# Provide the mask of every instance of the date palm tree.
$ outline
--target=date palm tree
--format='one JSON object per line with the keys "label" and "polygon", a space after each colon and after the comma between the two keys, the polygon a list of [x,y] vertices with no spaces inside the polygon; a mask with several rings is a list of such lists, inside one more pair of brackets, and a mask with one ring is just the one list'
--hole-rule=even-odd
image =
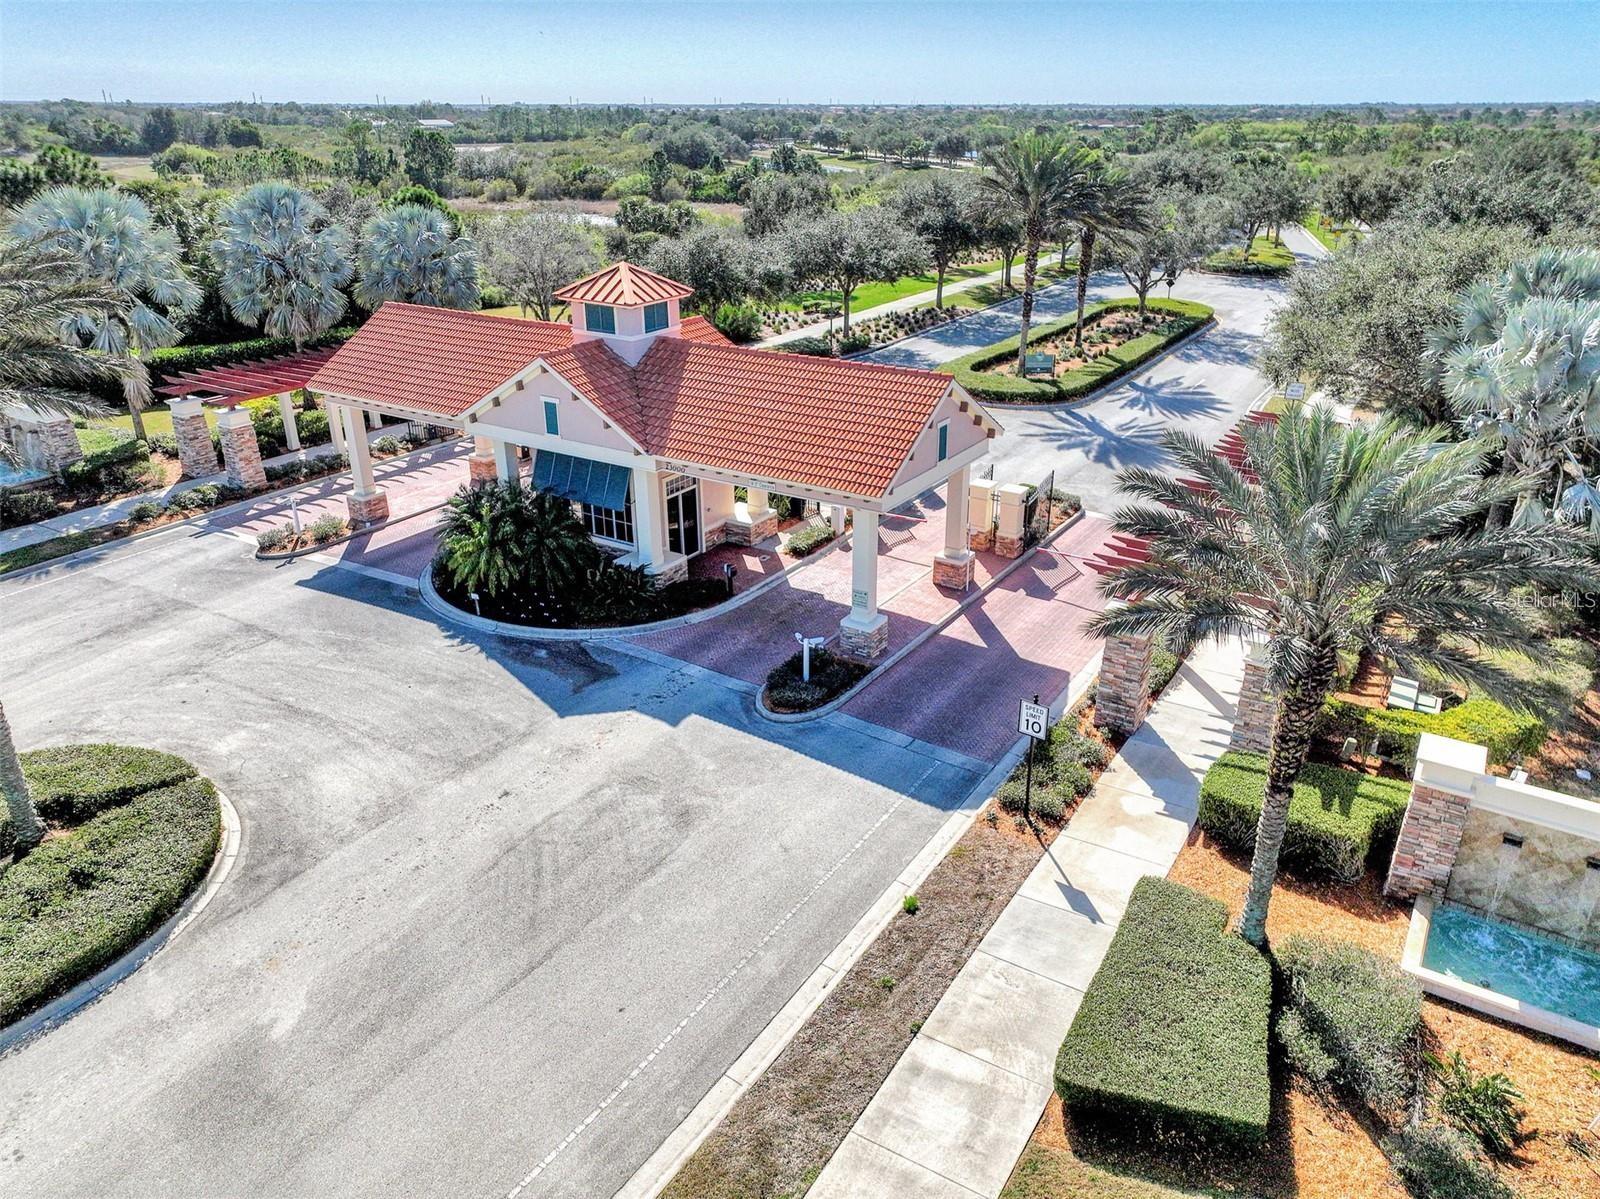
{"label": "date palm tree", "polygon": [[1248,475],[1185,431],[1169,430],[1164,444],[1179,471],[1208,485],[1198,490],[1167,474],[1143,468],[1123,471],[1120,484],[1139,501],[1116,513],[1116,528],[1148,540],[1150,558],[1117,571],[1102,584],[1107,595],[1125,601],[1095,619],[1100,635],[1157,635],[1184,651],[1206,637],[1243,636],[1264,641],[1269,685],[1278,698],[1247,899],[1238,925],[1241,936],[1261,946],[1293,784],[1306,763],[1317,718],[1331,690],[1340,653],[1369,648],[1408,674],[1431,673],[1517,700],[1517,683],[1486,651],[1519,651],[1534,643],[1527,610],[1512,594],[1519,587],[1590,590],[1600,583],[1583,547],[1569,530],[1483,528],[1482,515],[1518,487],[1518,480],[1482,473],[1493,448],[1481,439],[1457,443],[1392,422],[1347,428],[1321,406],[1246,429]]}
{"label": "date palm tree", "polygon": [[242,324],[259,324],[269,336],[291,339],[297,348],[334,325],[346,310],[347,302],[342,290],[353,274],[348,234],[332,222],[323,207],[302,190],[282,183],[262,183],[245,190],[222,214],[222,235],[212,245],[221,275],[221,293],[231,312]]}
{"label": "date palm tree", "polygon": [[1134,235],[1146,233],[1152,225],[1151,199],[1144,187],[1130,178],[1127,172],[1118,168],[1100,167],[1095,173],[1093,185],[1075,216],[1079,232],[1079,253],[1076,282],[1076,299],[1075,348],[1082,349],[1086,300],[1097,240],[1103,234],[1113,239],[1120,235]]}
{"label": "date palm tree", "polygon": [[1086,209],[1096,187],[1094,176],[1097,153],[1071,144],[1062,134],[1027,133],[984,152],[985,172],[979,184],[1016,216],[1022,226],[1024,258],[1021,330],[1017,362],[1019,375],[1023,370],[1034,303],[1039,257],[1042,244],[1062,222],[1074,220]]}
{"label": "date palm tree", "polygon": [[[62,325],[80,316],[103,323],[127,322],[129,301],[125,293],[75,269],[76,259],[68,252],[48,246],[24,246],[0,239],[0,430],[7,426],[7,417],[19,412],[68,416],[103,416],[108,409],[93,391],[109,384],[119,384],[131,403],[138,404],[150,395],[144,366],[130,355],[96,350],[61,340]],[[41,842],[44,830],[32,801],[4,710],[0,704],[0,785],[14,837],[14,855],[20,859]],[[16,450],[0,435],[0,458],[15,460]]]}
{"label": "date palm tree", "polygon": [[1554,507],[1595,521],[1600,515],[1593,502],[1600,480],[1586,477],[1582,464],[1600,438],[1600,252],[1590,249],[1548,249],[1512,265],[1499,279],[1474,285],[1458,297],[1454,323],[1431,337],[1431,357],[1444,392],[1469,428],[1495,428],[1506,443],[1506,467],[1526,477],[1528,486],[1516,499],[1513,524],[1543,523]]}
{"label": "date palm tree", "polygon": [[[198,306],[202,294],[183,269],[181,244],[172,230],[155,224],[145,203],[128,193],[110,189],[61,186],[34,197],[11,221],[11,234],[21,243],[57,249],[69,257],[71,271],[79,277],[98,281],[120,292],[126,302],[112,314],[78,308],[63,318],[60,334],[67,342],[109,353],[142,355],[150,350],[175,344],[182,334],[178,321]],[[129,404],[136,437],[146,438],[140,405]]]}
{"label": "date palm tree", "polygon": [[471,239],[454,235],[449,218],[432,207],[408,203],[379,213],[365,225],[359,257],[359,278],[354,292],[357,301],[371,310],[388,300],[451,308],[477,309],[479,300],[478,251]]}

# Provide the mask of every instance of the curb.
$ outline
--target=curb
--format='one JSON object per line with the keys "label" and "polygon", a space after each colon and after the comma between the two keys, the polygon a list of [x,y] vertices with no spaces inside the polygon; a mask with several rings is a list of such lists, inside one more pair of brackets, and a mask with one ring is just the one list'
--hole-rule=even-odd
{"label": "curb", "polygon": [[[432,563],[419,575],[416,585],[425,605],[444,620],[477,631],[511,639],[560,642],[606,642],[641,636],[704,622],[740,607],[807,566],[825,559],[827,553],[817,552],[798,560],[755,586],[720,603],[685,615],[639,625],[576,629],[550,629],[512,624],[468,614],[445,601],[432,584]],[[828,545],[841,548],[847,542],[841,537]]]}
{"label": "curb", "polygon": [[167,920],[122,955],[57,998],[0,1033],[0,1058],[55,1028],[119,984],[188,928],[207,906],[230,875],[241,853],[242,823],[231,801],[218,789],[221,830],[217,852],[208,873],[195,890]]}
{"label": "curb", "polygon": [[946,628],[1036,554],[1084,516],[1086,510],[1081,507],[1046,537],[991,578],[988,583],[971,595],[964,597],[954,610],[921,632],[892,654],[848,690],[818,708],[796,713],[779,713],[768,709],[764,701],[764,687],[756,692],[755,705],[758,715],[772,723],[783,724],[799,724],[824,717],[839,709],[874,682],[907,655]]}
{"label": "curb", "polygon": [[[921,885],[970,827],[977,815],[1022,758],[1028,738],[1019,736],[1011,749],[974,787],[906,867],[819,965],[655,1151],[614,1194],[613,1199],[655,1199],[745,1094],[774,1062],[806,1022],[901,909],[902,899]],[[1053,716],[1070,708],[1086,693],[1098,667],[1077,674],[1051,707]]]}

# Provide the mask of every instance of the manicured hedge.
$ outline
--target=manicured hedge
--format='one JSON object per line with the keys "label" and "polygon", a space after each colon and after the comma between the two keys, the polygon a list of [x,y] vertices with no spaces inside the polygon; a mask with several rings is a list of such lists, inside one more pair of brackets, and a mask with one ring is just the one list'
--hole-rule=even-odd
{"label": "manicured hedge", "polygon": [[[1205,305],[1189,301],[1150,300],[1147,307],[1150,311],[1189,319],[1193,323],[1171,335],[1145,334],[1057,379],[1041,380],[981,372],[981,368],[999,363],[1016,354],[1021,337],[1010,338],[937,367],[940,372],[953,374],[963,388],[980,400],[1007,402],[1048,402],[1075,398],[1086,394],[1133,370],[1211,318],[1214,310]],[[1075,315],[1029,329],[1029,345],[1052,338],[1075,324]],[[1099,302],[1085,308],[1085,319],[1109,311],[1137,309],[1137,300],[1126,298]]]}
{"label": "manicured hedge", "polygon": [[101,811],[149,791],[195,777],[195,768],[182,758],[156,750],[108,744],[83,744],[27,751],[19,756],[37,809],[44,820],[57,823],[80,823]]}
{"label": "manicured hedge", "polygon": [[798,558],[808,556],[835,540],[836,535],[831,525],[824,521],[818,521],[792,532],[784,547],[791,556]]}
{"label": "manicured hedge", "polygon": [[1222,903],[1164,879],[1146,876],[1136,886],[1116,934],[1081,1003],[1056,1060],[1055,1087],[1075,1120],[1091,1121],[1142,1140],[1167,1138],[1215,1145],[1237,1152],[1255,1152],[1266,1138],[1271,1101],[1267,1043],[1273,982],[1267,960],[1226,929],[1227,912]]}
{"label": "manicured hedge", "polygon": [[1378,1115],[1394,1114],[1412,1094],[1416,1070],[1422,996],[1420,985],[1394,962],[1349,942],[1298,936],[1292,937],[1275,953],[1290,1008],[1280,1018],[1278,1031],[1293,1064],[1314,1081],[1336,1083],[1357,1095]]}
{"label": "manicured hedge", "polygon": [[[293,339],[262,337],[227,343],[171,347],[154,350],[148,355],[147,362],[153,380],[159,382],[186,372],[202,370],[235,362],[248,362],[290,354],[296,351]],[[358,326],[340,326],[307,340],[301,348],[307,349],[342,344],[356,333]]]}
{"label": "manicured hedge", "polygon": [[1338,700],[1329,700],[1320,717],[1321,732],[1337,739],[1354,736],[1363,752],[1376,741],[1378,753],[1409,773],[1413,769],[1420,735],[1426,732],[1486,746],[1491,764],[1502,764],[1537,753],[1548,735],[1545,723],[1535,715],[1515,712],[1492,700],[1480,697],[1471,699],[1435,715],[1397,709],[1373,708]]}
{"label": "manicured hedge", "polygon": [[0,1026],[13,1022],[114,960],[170,916],[209,869],[220,837],[219,806],[214,788],[205,779],[193,778],[173,786],[148,792],[96,816],[66,836],[51,839],[0,877]]}
{"label": "manicured hedge", "polygon": [[[1408,781],[1376,778],[1339,768],[1315,764],[1306,766],[1295,784],[1280,859],[1281,866],[1290,872],[1351,882],[1360,878],[1370,855],[1393,844],[1409,797]],[[1266,785],[1266,758],[1256,754],[1228,752],[1212,765],[1201,785],[1197,824],[1210,836],[1228,849],[1251,852]]]}

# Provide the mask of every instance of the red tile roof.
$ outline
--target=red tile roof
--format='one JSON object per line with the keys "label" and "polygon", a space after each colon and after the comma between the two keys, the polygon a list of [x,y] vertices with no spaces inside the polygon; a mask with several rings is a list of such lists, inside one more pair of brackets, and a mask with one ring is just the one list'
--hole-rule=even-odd
{"label": "red tile roof", "polygon": [[556,298],[568,303],[579,302],[627,306],[635,306],[689,297],[694,291],[680,283],[628,262],[619,262],[586,278],[567,285],[554,293]]}
{"label": "red tile roof", "polygon": [[434,307],[390,302],[384,304],[307,384],[314,390],[436,415],[456,417],[541,357],[571,344],[572,328],[564,323],[519,320]]}
{"label": "red tile roof", "polygon": [[236,362],[197,371],[184,372],[166,377],[154,389],[158,394],[173,397],[208,393],[218,398],[207,400],[213,407],[230,408],[250,400],[303,388],[336,351],[337,347],[324,347],[262,360]]}
{"label": "red tile roof", "polygon": [[458,417],[540,359],[648,453],[765,478],[871,497],[886,493],[952,378],[933,372],[732,346],[703,316],[684,319],[679,337],[659,337],[633,369],[598,339],[573,342],[571,327],[389,302],[307,384],[315,390],[439,416]]}

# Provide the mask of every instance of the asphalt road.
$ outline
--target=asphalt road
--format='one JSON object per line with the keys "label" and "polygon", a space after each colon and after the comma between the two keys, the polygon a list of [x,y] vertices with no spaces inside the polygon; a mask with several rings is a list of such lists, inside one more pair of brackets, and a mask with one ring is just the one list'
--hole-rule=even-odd
{"label": "asphalt road", "polygon": [[[1162,467],[1166,458],[1158,442],[1165,427],[1184,427],[1214,444],[1269,387],[1252,365],[1273,311],[1286,297],[1286,285],[1279,281],[1190,273],[1172,290],[1175,298],[1203,302],[1216,309],[1216,326],[1112,390],[1087,401],[1045,405],[990,405],[990,412],[1005,429],[992,454],[997,480],[1036,483],[1049,471],[1056,471],[1056,485],[1080,495],[1089,511],[1111,514],[1120,503],[1115,474],[1128,466]],[[864,356],[870,361],[932,367],[1019,333],[1021,300],[1015,300]],[[1035,323],[1064,317],[1075,309],[1075,287],[1070,282],[1045,289],[1036,296]],[[1090,301],[1132,294],[1119,273],[1103,271],[1091,279]],[[1296,227],[1285,230],[1286,241],[1299,259],[1309,261],[1326,253],[1308,234]]]}
{"label": "asphalt road", "polygon": [[758,720],[741,694],[621,654],[467,638],[434,625],[411,593],[340,569],[256,564],[240,539],[178,531],[128,545],[98,562],[0,584],[0,684],[20,745],[106,739],[152,745],[188,756],[232,798],[244,822],[243,858],[192,928],[115,990],[50,1033],[0,1058],[0,1193],[12,1196],[506,1196],[555,1151],[523,1195],[608,1196],[647,1157],[921,847],[979,776],[949,760],[832,725],[781,728]]}

